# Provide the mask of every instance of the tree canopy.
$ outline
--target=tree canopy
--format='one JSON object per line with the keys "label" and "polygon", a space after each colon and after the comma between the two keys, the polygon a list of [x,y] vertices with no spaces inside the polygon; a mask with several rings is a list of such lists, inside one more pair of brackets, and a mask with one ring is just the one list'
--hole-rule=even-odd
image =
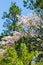
{"label": "tree canopy", "polygon": [[[0,40],[2,37],[2,42],[1,40],[2,43],[0,45],[0,56],[1,54],[0,59],[0,65],[43,65],[43,22],[41,18],[39,18],[41,17],[36,15],[38,14],[33,13],[27,16],[21,16],[21,9],[15,4],[17,3],[12,3],[9,9],[9,12],[8,13],[6,12],[5,11],[2,18],[5,19],[4,26],[3,24],[4,28],[4,33],[3,31],[1,37],[0,35]],[[37,12],[35,11],[40,12],[43,14],[41,11],[43,11],[43,0],[23,0],[24,4],[24,7],[29,8],[32,10],[35,10],[33,11]],[[40,3],[40,7],[39,5]],[[19,28],[19,32],[18,30]],[[12,33],[13,31],[13,35]],[[4,49],[4,53],[3,51]]]}
{"label": "tree canopy", "polygon": [[4,29],[4,33],[2,34],[8,35],[13,31],[17,30],[16,29],[16,22],[18,22],[18,20],[16,16],[17,14],[21,15],[21,9],[15,4],[17,3],[12,3],[9,9],[9,12],[8,13],[6,12],[5,11],[2,18],[5,19],[4,25],[2,26],[6,29]]}
{"label": "tree canopy", "polygon": [[32,11],[33,9],[39,16],[40,14],[43,19],[43,0],[23,0],[24,6],[25,7],[28,9],[29,7]]}

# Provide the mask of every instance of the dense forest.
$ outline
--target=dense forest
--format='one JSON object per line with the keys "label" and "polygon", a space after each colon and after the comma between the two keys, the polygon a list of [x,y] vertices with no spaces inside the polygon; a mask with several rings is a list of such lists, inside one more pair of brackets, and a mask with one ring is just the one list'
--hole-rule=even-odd
{"label": "dense forest", "polygon": [[[3,29],[4,27],[3,31],[0,36],[0,65],[43,65],[43,0],[23,0],[23,7],[27,9],[33,10],[33,13],[31,13],[26,16],[22,15],[22,11],[21,8],[19,8],[16,4],[16,2],[11,3],[9,10],[9,12],[3,12],[2,20],[3,19],[5,19],[5,21],[3,25]],[[18,3],[20,3],[19,1]]]}

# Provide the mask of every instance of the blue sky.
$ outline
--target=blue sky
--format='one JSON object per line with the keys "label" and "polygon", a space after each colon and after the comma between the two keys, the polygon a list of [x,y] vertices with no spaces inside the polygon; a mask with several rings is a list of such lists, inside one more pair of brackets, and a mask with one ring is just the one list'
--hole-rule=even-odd
{"label": "blue sky", "polygon": [[0,0],[0,35],[3,29],[3,24],[5,20],[2,19],[3,13],[5,10],[7,13],[11,4],[11,2],[16,2],[17,6],[19,6],[20,7],[22,11],[22,15],[27,15],[31,13],[32,11],[29,9],[24,8],[23,5],[23,0]]}

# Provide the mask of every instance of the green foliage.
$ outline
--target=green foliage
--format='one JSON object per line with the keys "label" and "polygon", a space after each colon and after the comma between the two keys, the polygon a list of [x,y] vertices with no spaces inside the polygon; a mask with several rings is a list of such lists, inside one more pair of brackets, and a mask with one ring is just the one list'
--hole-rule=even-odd
{"label": "green foliage", "polygon": [[21,59],[18,59],[18,60],[16,65],[24,65]]}
{"label": "green foliage", "polygon": [[[34,37],[29,37],[29,35],[28,36],[25,36],[19,39],[15,44],[15,46],[11,46],[7,48],[5,47],[6,48],[5,51],[7,52],[4,54],[4,56],[0,57],[0,65],[43,65],[43,61],[40,60],[41,57],[43,57],[43,55],[38,53],[38,50],[40,50],[41,49],[42,51],[43,47],[41,47],[41,43],[43,43],[43,28],[40,27],[39,31],[40,30],[39,37],[38,38],[34,38]],[[3,19],[6,19],[6,22],[4,22],[4,27],[6,28],[0,37],[0,41],[2,37],[7,36],[7,35],[11,35],[12,36],[13,35],[11,32],[17,30],[17,31],[22,31],[23,30],[20,24],[20,26],[16,26],[17,21],[18,22],[18,20],[16,16],[18,14],[21,15],[21,11],[18,6],[16,6],[16,3],[12,3],[9,9],[9,12],[7,13],[7,12],[4,12]],[[23,1],[24,2],[24,6],[31,9],[36,9],[37,10],[37,8],[41,8],[43,10],[43,0],[36,0],[36,2],[34,2],[34,0],[25,0]],[[32,60],[34,59],[35,56],[36,61],[34,60],[35,62],[32,62]],[[41,39],[41,41],[39,40],[39,41],[37,41],[38,38]],[[29,3],[29,6],[28,6],[28,3]],[[29,1],[31,2],[29,3]],[[39,4],[41,5],[39,6]],[[39,11],[39,10],[38,10]],[[38,44],[38,45],[37,45]],[[38,56],[38,57],[37,56]],[[37,57],[37,58],[36,58]],[[39,62],[40,61],[40,62]],[[37,62],[37,63],[36,63]]]}
{"label": "green foliage", "polygon": [[40,62],[36,65],[43,65],[43,62]]}
{"label": "green foliage", "polygon": [[[34,9],[39,8],[43,9],[43,0],[23,0],[24,4],[24,6],[28,8],[32,9],[36,8]],[[28,3],[29,3],[29,4],[28,5]]]}
{"label": "green foliage", "polygon": [[34,56],[35,56],[39,53],[37,51],[33,52],[35,51],[28,52],[28,48],[27,48],[25,43],[22,43],[21,46],[21,58],[24,64],[24,65],[28,65],[31,64],[32,58],[33,60]]}
{"label": "green foliage", "polygon": [[15,48],[13,47],[15,46],[11,46],[5,49],[6,52],[3,57],[0,57],[0,65],[4,65],[2,64],[7,65],[30,65],[33,58],[33,57],[37,55],[37,51],[33,52],[35,51],[28,52],[28,49],[25,43],[21,43],[20,47],[20,51],[17,52],[20,52],[20,56],[19,57]]}
{"label": "green foliage", "polygon": [[42,20],[43,18],[43,0],[23,0],[24,6],[25,7],[28,9],[31,8],[29,9],[34,10],[34,12],[38,14],[39,15],[41,15]]}
{"label": "green foliage", "polygon": [[4,62],[4,65],[16,65],[17,57],[17,53],[15,49],[13,48],[15,47],[8,47],[10,48],[6,49],[6,53],[2,60],[1,61],[1,65],[3,65]]}
{"label": "green foliage", "polygon": [[7,35],[11,34],[12,31],[15,31],[16,26],[16,22],[18,22],[18,20],[16,16],[17,14],[21,15],[21,10],[17,5],[16,7],[16,3],[12,3],[9,9],[9,12],[8,13],[6,12],[5,11],[2,18],[6,20],[4,23],[3,27],[6,28],[2,31],[4,31],[3,34]]}

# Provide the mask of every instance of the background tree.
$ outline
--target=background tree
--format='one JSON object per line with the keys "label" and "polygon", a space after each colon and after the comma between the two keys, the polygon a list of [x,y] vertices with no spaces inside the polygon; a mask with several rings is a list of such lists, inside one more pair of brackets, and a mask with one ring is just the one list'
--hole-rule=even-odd
{"label": "background tree", "polygon": [[21,12],[21,10],[17,5],[16,7],[16,3],[12,3],[9,9],[9,12],[8,13],[6,12],[5,11],[2,18],[6,20],[4,23],[3,28],[4,26],[4,30],[3,34],[8,35],[13,31],[17,30],[16,29],[16,22],[18,22],[18,20],[16,16],[18,13],[20,16]]}
{"label": "background tree", "polygon": [[24,4],[24,7],[28,8],[26,9],[30,8],[30,9],[35,11],[38,15],[40,14],[43,19],[43,0],[23,0]]}

